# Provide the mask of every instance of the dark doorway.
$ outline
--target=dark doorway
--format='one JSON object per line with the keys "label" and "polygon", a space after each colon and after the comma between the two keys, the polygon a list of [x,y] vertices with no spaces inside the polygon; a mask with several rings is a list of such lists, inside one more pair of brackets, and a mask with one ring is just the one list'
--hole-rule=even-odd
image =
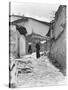
{"label": "dark doorway", "polygon": [[28,52],[30,54],[32,54],[32,50],[31,45],[29,45]]}

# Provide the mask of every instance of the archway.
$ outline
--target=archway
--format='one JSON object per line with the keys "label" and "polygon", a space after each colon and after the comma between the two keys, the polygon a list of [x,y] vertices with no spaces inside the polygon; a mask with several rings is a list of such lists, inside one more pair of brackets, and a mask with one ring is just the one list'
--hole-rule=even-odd
{"label": "archway", "polygon": [[25,27],[16,25],[16,28],[18,32],[18,56],[19,58],[26,54],[26,40],[25,35],[26,37],[27,32]]}

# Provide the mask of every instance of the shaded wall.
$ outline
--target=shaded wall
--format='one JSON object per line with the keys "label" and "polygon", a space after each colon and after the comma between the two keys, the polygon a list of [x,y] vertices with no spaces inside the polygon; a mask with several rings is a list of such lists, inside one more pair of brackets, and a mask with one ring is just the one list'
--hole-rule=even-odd
{"label": "shaded wall", "polygon": [[16,30],[16,26],[14,25],[10,25],[10,43],[9,41],[10,49],[9,47],[10,51],[10,56],[17,57],[17,49],[18,45],[17,47],[18,43],[17,45],[18,38]]}
{"label": "shaded wall", "polygon": [[54,61],[56,60],[58,62],[54,64],[58,64],[60,65],[56,67],[59,68],[64,75],[66,72],[66,45],[65,34],[66,36],[65,30],[61,36],[57,41],[53,42],[51,49],[51,56]]}
{"label": "shaded wall", "polygon": [[65,15],[66,11],[66,8],[64,6],[61,8],[61,12],[57,14],[59,14],[59,16],[57,20],[55,20],[55,25],[54,29],[55,33],[55,39],[52,44],[51,49],[50,57],[52,61],[53,63],[54,61],[54,65],[58,67],[56,68],[59,68],[61,72],[65,75],[66,75],[66,25],[65,27],[66,21],[66,15],[65,17],[66,13]]}

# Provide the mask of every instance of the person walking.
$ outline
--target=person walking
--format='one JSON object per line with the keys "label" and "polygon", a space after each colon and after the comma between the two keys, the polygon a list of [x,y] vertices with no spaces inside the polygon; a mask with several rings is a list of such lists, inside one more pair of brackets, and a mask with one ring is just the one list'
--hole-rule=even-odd
{"label": "person walking", "polygon": [[40,43],[37,43],[36,46],[36,57],[39,58],[40,56]]}

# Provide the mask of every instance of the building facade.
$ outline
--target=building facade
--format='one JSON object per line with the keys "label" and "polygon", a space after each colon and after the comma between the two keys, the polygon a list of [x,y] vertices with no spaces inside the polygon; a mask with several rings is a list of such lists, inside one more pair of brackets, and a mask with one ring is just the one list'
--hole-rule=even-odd
{"label": "building facade", "polygon": [[[50,38],[46,37],[46,33],[47,34],[49,30],[49,25],[51,24],[48,23],[39,21],[32,18],[28,18],[24,17],[24,18],[16,20],[10,23],[12,24],[10,26],[13,26],[10,28],[11,30],[14,25],[14,28],[13,28],[16,33],[17,36],[14,38],[17,38],[15,42],[17,43],[15,43],[16,47],[15,49],[16,55],[16,57],[23,57],[23,55],[29,54],[29,50],[28,52],[29,46],[32,50],[32,52],[36,52],[36,45],[39,41],[40,43],[40,52],[43,51],[47,50],[46,51],[50,48],[46,49],[48,48],[45,46],[49,46],[47,45],[48,43],[46,42],[50,40],[48,39]],[[11,50],[14,52],[14,49]]]}

